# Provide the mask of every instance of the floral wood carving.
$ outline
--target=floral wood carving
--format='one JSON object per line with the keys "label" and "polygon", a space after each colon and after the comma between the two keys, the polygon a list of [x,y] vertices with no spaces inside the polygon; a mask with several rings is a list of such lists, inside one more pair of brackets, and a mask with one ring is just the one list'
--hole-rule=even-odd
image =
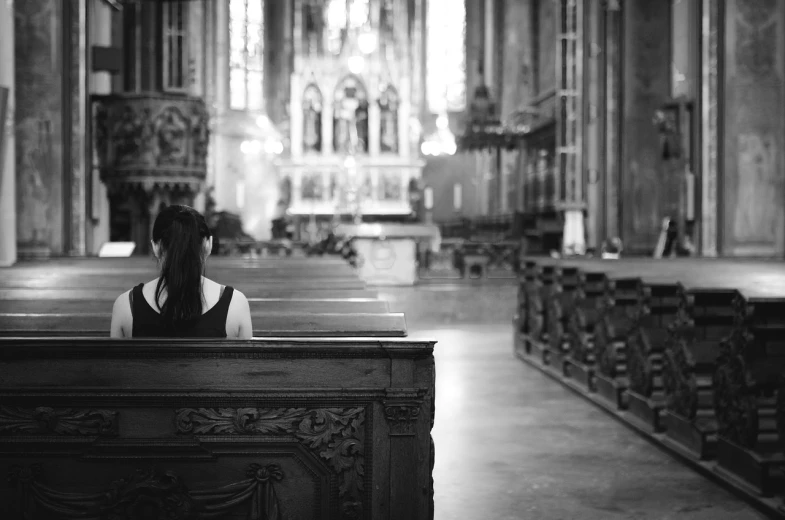
{"label": "floral wood carving", "polygon": [[[362,505],[364,492],[363,478],[364,474],[364,432],[365,408],[352,408],[201,408],[197,409],[185,408],[176,410],[176,425],[178,433],[201,436],[212,435],[267,435],[272,436],[291,435],[326,462],[337,473],[339,480],[339,497],[342,509],[355,510]],[[360,505],[348,507],[355,503]]]}
{"label": "floral wood carving", "polygon": [[748,381],[744,361],[741,356],[733,354],[732,347],[723,342],[723,352],[718,360],[718,365],[713,377],[714,395],[714,409],[718,425],[718,433],[723,437],[741,446],[748,448],[754,448],[757,444],[759,429],[759,419],[756,398]]}
{"label": "floral wood carving", "polygon": [[113,482],[108,489],[98,492],[82,493],[57,491],[40,482],[43,471],[39,463],[27,467],[11,466],[8,480],[17,493],[17,513],[20,518],[37,518],[37,512],[45,512],[63,520],[87,518],[97,518],[109,520],[128,520],[142,518],[152,520],[195,520],[220,517],[237,512],[237,507],[247,504],[247,520],[282,520],[283,516],[274,485],[285,477],[277,464],[263,465],[254,462],[246,468],[246,479],[211,489],[190,490],[174,472],[155,469],[139,469],[131,475]]}
{"label": "floral wood carving", "polygon": [[754,448],[757,443],[759,431],[759,421],[755,376],[748,371],[748,361],[752,358],[754,350],[754,337],[751,327],[755,311],[754,305],[750,305],[741,295],[736,295],[733,302],[734,314],[734,325],[730,336],[720,343],[720,351],[713,376],[714,394],[714,409],[718,423],[718,431],[721,436],[743,447]]}
{"label": "floral wood carving", "polygon": [[18,435],[22,434],[39,435],[51,434],[69,436],[112,436],[117,434],[117,412],[113,411],[96,409],[79,410],[71,409],[57,409],[46,407],[28,408],[8,407],[0,406],[0,434],[7,435]]}
{"label": "floral wood carving", "polygon": [[627,371],[629,379],[629,386],[631,390],[645,397],[651,397],[652,380],[650,367],[651,363],[645,350],[644,337],[646,333],[643,327],[637,326],[627,340]]}
{"label": "floral wood carving", "polygon": [[780,385],[777,391],[776,406],[776,419],[778,435],[780,443],[780,450],[785,451],[785,376],[781,377]]}
{"label": "floral wood carving", "polygon": [[687,360],[683,338],[674,338],[666,350],[663,359],[663,385],[667,398],[667,408],[671,411],[684,418],[690,420],[697,416],[698,400],[698,390],[695,376]]}

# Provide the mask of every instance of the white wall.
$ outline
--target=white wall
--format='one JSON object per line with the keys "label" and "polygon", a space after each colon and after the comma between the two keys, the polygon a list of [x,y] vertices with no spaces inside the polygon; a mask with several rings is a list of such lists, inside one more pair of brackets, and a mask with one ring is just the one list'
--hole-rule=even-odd
{"label": "white wall", "polygon": [[13,0],[0,0],[0,85],[10,89],[5,126],[0,121],[0,130],[4,135],[4,146],[0,150],[0,169],[2,173],[0,177],[0,266],[7,266],[15,263],[17,255],[16,246],[15,162],[14,125],[13,111],[14,91],[15,82],[14,77],[14,27]]}

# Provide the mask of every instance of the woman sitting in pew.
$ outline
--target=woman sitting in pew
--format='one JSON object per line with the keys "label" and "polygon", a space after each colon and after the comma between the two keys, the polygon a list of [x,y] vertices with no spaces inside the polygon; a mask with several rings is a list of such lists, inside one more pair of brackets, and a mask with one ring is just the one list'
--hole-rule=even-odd
{"label": "woman sitting in pew", "polygon": [[160,276],[152,281],[140,284],[119,296],[114,304],[111,323],[111,337],[118,338],[140,337],[233,338],[252,338],[252,325],[249,305],[245,296],[231,287],[221,285],[203,276],[206,259],[212,249],[212,238],[204,217],[192,208],[180,205],[170,205],[160,212],[153,225],[152,248],[160,269]]}

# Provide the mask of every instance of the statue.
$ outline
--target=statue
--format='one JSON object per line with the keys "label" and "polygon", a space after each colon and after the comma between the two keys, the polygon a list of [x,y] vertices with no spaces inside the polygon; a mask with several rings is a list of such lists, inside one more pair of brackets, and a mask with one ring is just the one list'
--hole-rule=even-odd
{"label": "statue", "polygon": [[335,97],[333,146],[335,151],[341,153],[368,152],[368,105],[365,92],[357,78],[349,77],[340,83]]}
{"label": "statue", "polygon": [[322,95],[317,86],[311,83],[305,90],[303,98],[303,148],[305,152],[320,152],[322,149],[322,136],[321,132],[322,118]]}
{"label": "statue", "polygon": [[390,85],[383,90],[379,100],[380,110],[380,147],[382,152],[398,153],[398,102],[397,93]]}

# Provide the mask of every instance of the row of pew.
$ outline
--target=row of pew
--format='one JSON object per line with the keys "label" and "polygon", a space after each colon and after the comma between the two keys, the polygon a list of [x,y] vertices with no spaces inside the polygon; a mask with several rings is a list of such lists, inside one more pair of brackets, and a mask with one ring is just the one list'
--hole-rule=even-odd
{"label": "row of pew", "polygon": [[404,316],[390,310],[344,261],[328,258],[210,258],[206,276],[242,291],[249,298],[254,328],[253,340],[108,339],[112,303],[122,292],[157,275],[150,259],[62,259],[46,263],[25,263],[0,271],[0,470],[11,484],[0,488],[0,517],[30,520],[71,518],[274,519],[428,519],[433,517],[433,454],[434,341],[409,339]]}
{"label": "row of pew", "polygon": [[513,322],[516,356],[554,377],[695,468],[731,488],[773,517],[785,516],[785,310],[785,266],[777,262],[734,261],[715,259],[625,259],[621,260],[526,258],[520,264],[518,305]]}

